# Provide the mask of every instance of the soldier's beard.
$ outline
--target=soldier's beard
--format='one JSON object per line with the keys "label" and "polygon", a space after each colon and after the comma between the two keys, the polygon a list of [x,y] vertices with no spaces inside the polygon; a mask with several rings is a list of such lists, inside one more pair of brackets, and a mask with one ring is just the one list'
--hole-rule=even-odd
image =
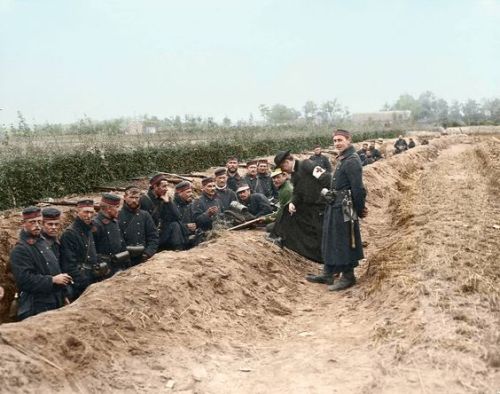
{"label": "soldier's beard", "polygon": [[139,203],[134,202],[132,203],[127,203],[127,205],[130,209],[135,210],[139,207]]}

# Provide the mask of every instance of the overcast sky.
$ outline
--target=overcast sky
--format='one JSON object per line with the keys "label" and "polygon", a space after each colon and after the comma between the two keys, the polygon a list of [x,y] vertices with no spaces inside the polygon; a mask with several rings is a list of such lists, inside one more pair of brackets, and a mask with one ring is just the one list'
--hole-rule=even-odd
{"label": "overcast sky", "polygon": [[187,114],[246,120],[251,112],[257,117],[259,104],[280,103],[300,109],[308,99],[318,103],[335,98],[354,112],[379,110],[385,102],[394,102],[401,93],[419,94],[427,89],[448,100],[480,99],[500,96],[500,0],[341,0],[88,0],[0,0],[0,109],[0,124],[17,123],[16,112],[21,111],[29,122],[73,122],[86,114],[95,119],[107,119],[124,116],[155,115],[162,117]]}

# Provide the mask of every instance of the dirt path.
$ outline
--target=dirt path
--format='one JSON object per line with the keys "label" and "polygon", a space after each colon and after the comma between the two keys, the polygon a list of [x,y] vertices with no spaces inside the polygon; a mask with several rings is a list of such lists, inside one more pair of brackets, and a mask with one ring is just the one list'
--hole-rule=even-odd
{"label": "dirt path", "polygon": [[358,268],[359,285],[341,294],[328,293],[324,287],[303,281],[306,272],[319,269],[294,254],[267,244],[258,232],[225,235],[190,253],[163,253],[148,263],[94,287],[72,306],[19,323],[0,326],[0,392],[21,391],[239,393],[388,393],[394,392],[452,393],[463,392],[496,393],[500,388],[500,266],[497,258],[500,242],[500,210],[498,195],[500,191],[500,141],[454,137],[372,166],[364,172],[369,193],[370,215],[362,225],[368,259]]}

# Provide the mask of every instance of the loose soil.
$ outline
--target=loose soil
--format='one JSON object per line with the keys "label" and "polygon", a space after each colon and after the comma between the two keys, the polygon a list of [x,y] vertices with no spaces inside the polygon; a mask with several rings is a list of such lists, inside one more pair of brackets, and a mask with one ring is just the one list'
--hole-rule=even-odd
{"label": "loose soil", "polygon": [[264,393],[389,393],[393,392],[494,393],[500,391],[500,265],[497,258],[500,242],[500,139],[494,136],[453,135],[434,140],[429,144],[366,167],[364,174],[368,193],[369,216],[361,223],[367,257],[357,270],[358,285],[342,293],[329,293],[324,286],[310,284],[303,279],[306,273],[320,271],[320,266],[266,242],[261,232],[255,230],[236,233],[221,232],[200,247],[187,252],[162,252],[146,263],[89,288],[78,301],[60,310],[49,312],[20,322],[0,325],[0,392],[93,392]]}

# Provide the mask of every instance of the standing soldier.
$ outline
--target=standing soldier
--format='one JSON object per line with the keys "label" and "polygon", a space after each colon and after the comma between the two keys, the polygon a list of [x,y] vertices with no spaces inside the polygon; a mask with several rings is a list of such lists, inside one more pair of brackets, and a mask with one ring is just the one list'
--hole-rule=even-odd
{"label": "standing soldier", "polygon": [[61,220],[60,222],[61,211],[56,208],[49,207],[42,210],[42,235],[56,256],[59,262],[61,257],[60,248],[60,243],[58,237],[61,227]]}
{"label": "standing soldier", "polygon": [[313,161],[316,165],[321,167],[326,170],[326,171],[331,173],[332,171],[332,166],[329,158],[323,154],[322,153],[322,149],[320,145],[316,145],[314,148],[314,153],[311,157],[310,155],[310,160]]}
{"label": "standing soldier", "polygon": [[194,203],[193,216],[198,227],[205,231],[211,230],[213,227],[213,222],[219,213],[223,211],[221,200],[217,197],[215,179],[211,176],[206,178],[202,179],[202,194],[198,200]]}
{"label": "standing soldier", "polygon": [[72,276],[62,272],[58,261],[51,248],[41,236],[42,224],[42,217],[40,209],[36,207],[29,207],[23,210],[23,228],[20,233],[19,241],[12,251],[10,257],[10,263],[17,287],[20,293],[18,315],[19,321],[42,312],[59,308],[64,304],[64,288],[72,282]]}
{"label": "standing soldier", "polygon": [[237,191],[238,185],[241,181],[242,177],[241,176],[238,172],[239,162],[237,157],[233,156],[228,158],[226,165],[227,171],[227,177],[228,175],[227,184],[228,188],[234,191],[235,193],[236,189]]}
{"label": "standing soldier", "polygon": [[98,215],[94,217],[92,231],[99,260],[107,263],[111,271],[111,275],[130,266],[130,257],[128,253],[123,253],[127,251],[125,242],[122,236],[120,228],[117,220],[121,199],[119,196],[109,193],[104,193],[101,198],[100,205],[100,209]]}
{"label": "standing soldier", "polygon": [[84,199],[77,202],[77,217],[73,223],[64,232],[61,237],[61,262],[62,270],[69,273],[73,279],[74,283],[72,287],[74,291],[70,298],[73,300],[79,297],[89,285],[102,279],[109,271],[106,266],[98,264],[97,254],[91,229],[92,227],[92,220],[95,213],[93,200],[89,199]]}
{"label": "standing soldier", "polygon": [[122,236],[130,253],[131,261],[131,265],[136,265],[147,260],[157,252],[159,240],[158,232],[151,216],[147,211],[141,210],[139,202],[141,193],[140,189],[135,186],[130,186],[125,189],[124,199],[124,203],[118,215],[118,221]]}
{"label": "standing soldier", "polygon": [[[322,244],[322,254],[324,262],[323,275],[309,275],[306,279],[311,282],[328,284],[331,291],[343,290],[355,284],[354,268],[358,265],[358,261],[364,258],[358,218],[366,217],[365,200],[366,192],[363,185],[362,176],[362,168],[360,160],[352,144],[352,138],[350,132],[343,130],[336,130],[333,135],[333,143],[339,152],[339,156],[335,170],[333,174],[329,174],[317,166],[313,171],[313,175],[325,189],[325,194],[329,200],[324,217]],[[333,284],[333,276],[337,273],[342,273],[340,280]]]}
{"label": "standing soldier", "polygon": [[225,168],[217,168],[214,172],[216,187],[216,193],[217,197],[221,200],[223,211],[227,210],[232,202],[237,200],[236,192],[228,188],[227,181],[228,177],[227,177]]}

